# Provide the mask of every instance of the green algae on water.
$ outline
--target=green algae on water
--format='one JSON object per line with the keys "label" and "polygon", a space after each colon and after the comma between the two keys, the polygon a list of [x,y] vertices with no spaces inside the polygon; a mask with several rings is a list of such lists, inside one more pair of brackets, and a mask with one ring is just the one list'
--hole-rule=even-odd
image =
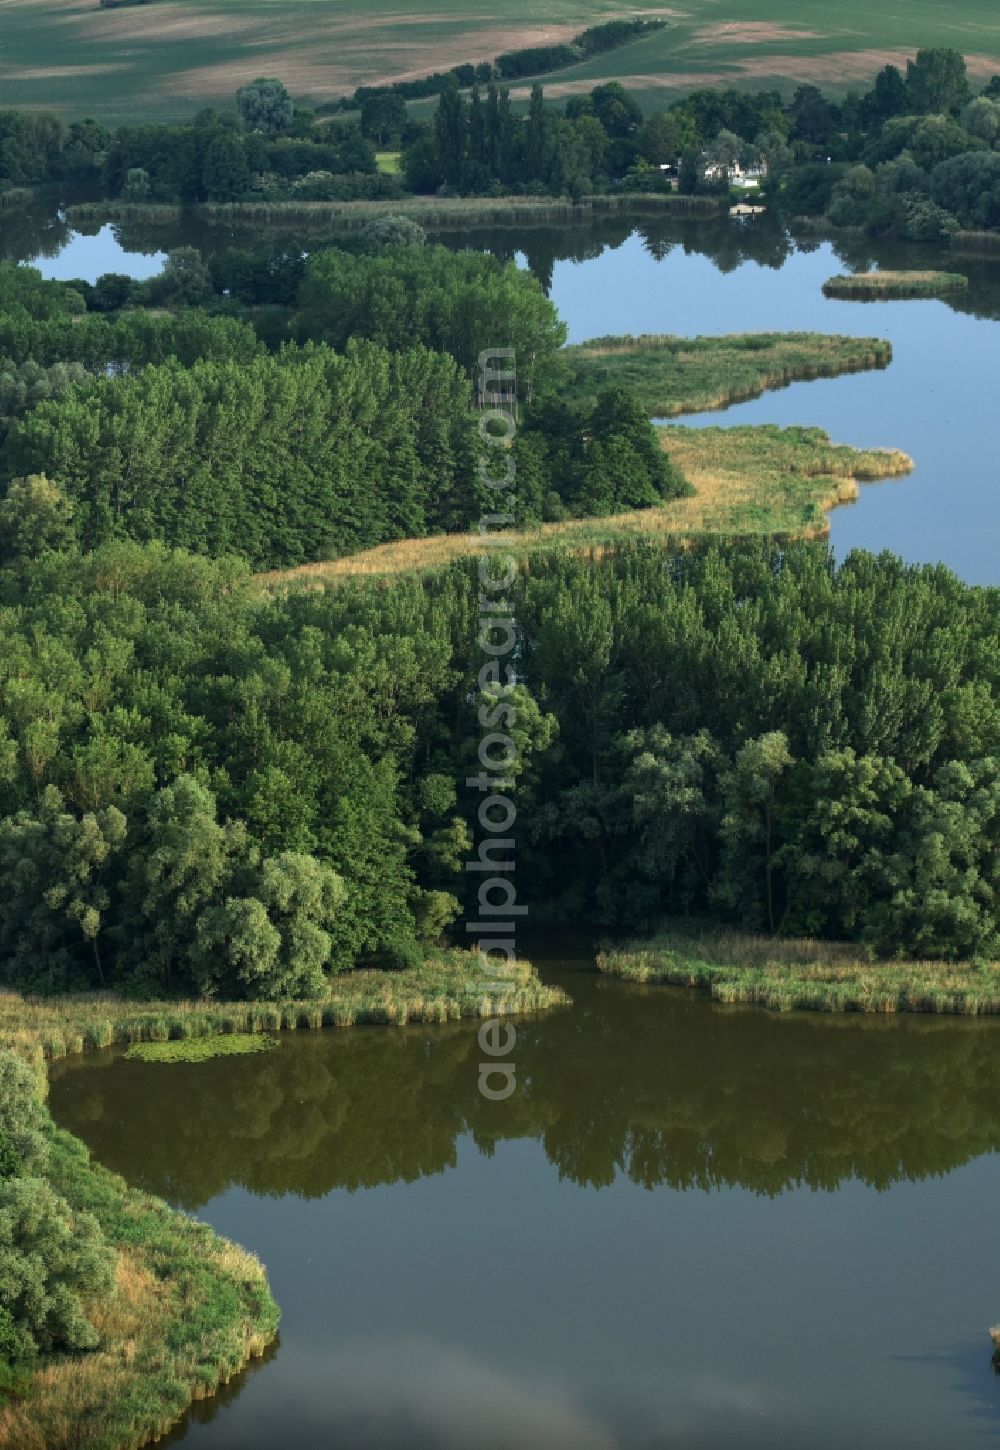
{"label": "green algae on water", "polygon": [[163,1041],[139,1042],[130,1047],[125,1056],[153,1062],[198,1062],[221,1056],[249,1054],[264,1051],[279,1045],[278,1040],[264,1034],[226,1033],[209,1035],[198,1038],[174,1039]]}

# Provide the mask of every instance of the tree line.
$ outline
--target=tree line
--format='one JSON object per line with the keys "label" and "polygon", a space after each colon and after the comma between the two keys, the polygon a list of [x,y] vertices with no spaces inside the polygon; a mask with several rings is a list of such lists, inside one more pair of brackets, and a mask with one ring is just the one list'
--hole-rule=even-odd
{"label": "tree line", "polygon": [[960,52],[926,48],[907,64],[905,74],[890,63],[879,72],[870,91],[833,101],[814,85],[799,85],[788,102],[775,90],[700,89],[647,117],[621,84],[613,82],[569,99],[561,111],[546,104],[541,84],[532,87],[527,117],[514,117],[508,93],[492,80],[484,96],[475,83],[467,100],[454,84],[442,90],[436,115],[403,149],[403,169],[412,190],[475,193],[523,191],[579,196],[618,185],[656,191],[670,186],[660,167],[669,166],[682,193],[725,192],[733,165],[766,165],[766,196],[789,214],[825,212],[834,225],[864,226],[873,233],[923,240],[945,238],[960,227],[990,228],[1000,224],[1000,74],[974,95]]}
{"label": "tree line", "polygon": [[[769,200],[793,215],[825,213],[834,225],[862,226],[875,234],[937,241],[959,228],[991,229],[1000,224],[1000,74],[975,95],[961,53],[934,47],[919,51],[903,72],[892,63],[882,68],[869,91],[832,99],[814,85],[801,84],[787,102],[777,90],[699,89],[648,116],[618,81],[600,85],[558,107],[547,105],[541,83],[533,85],[526,116],[515,112],[505,80],[525,73],[517,54],[391,87],[367,87],[326,109],[350,114],[324,117],[295,107],[280,80],[260,79],[240,89],[233,113],[207,109],[180,126],[124,126],[111,130],[91,120],[69,124],[48,113],[0,111],[0,187],[49,182],[87,183],[125,200],[231,201],[245,198],[327,200],[399,195],[399,177],[377,173],[375,147],[401,147],[404,184],[412,192],[474,195],[520,193],[578,197],[610,189],[663,190],[670,185],[661,168],[670,167],[682,193],[725,192],[732,165],[766,163]],[[572,45],[585,56],[643,33],[651,22],[610,22],[580,35]],[[440,97],[434,118],[420,122],[406,111],[410,92]],[[525,52],[532,75],[557,60],[558,45],[549,58]]]}
{"label": "tree line", "polygon": [[[105,982],[132,989],[265,996],[318,990],[330,972],[366,962],[405,963],[471,901],[463,867],[480,798],[459,784],[472,773],[481,731],[476,711],[478,587],[474,564],[436,576],[265,596],[233,561],[212,562],[154,544],[112,543],[86,554],[47,551],[0,573],[0,623],[7,646],[0,664],[0,955],[8,984],[50,991]],[[995,591],[968,588],[947,571],[856,553],[838,568],[823,547],[709,546],[678,557],[636,546],[600,563],[567,556],[533,557],[509,590],[520,671],[500,692],[516,705],[518,871],[536,911],[620,931],[644,928],[664,913],[709,912],[749,928],[859,940],[878,953],[950,958],[995,954],[1000,946],[1000,711],[997,706],[1000,610]]]}

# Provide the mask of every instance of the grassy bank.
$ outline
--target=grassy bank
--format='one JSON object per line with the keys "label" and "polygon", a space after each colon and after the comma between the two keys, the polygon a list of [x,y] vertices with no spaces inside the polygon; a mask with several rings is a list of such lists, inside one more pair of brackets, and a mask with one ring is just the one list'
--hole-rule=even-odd
{"label": "grassy bank", "polygon": [[456,950],[437,953],[419,968],[396,972],[370,970],[347,973],[332,980],[325,998],[261,1002],[164,1001],[141,1003],[101,994],[28,1000],[15,993],[0,994],[0,1046],[14,1050],[38,1069],[47,1061],[90,1049],[193,1038],[215,1033],[260,1033],[283,1029],[452,1021],[460,1018],[531,1012],[564,1002],[563,993],[541,984],[529,963],[518,962],[486,979],[475,954]]}
{"label": "grassy bank", "polygon": [[832,277],[824,283],[822,289],[825,296],[846,300],[869,301],[936,297],[967,288],[969,280],[961,274],[928,270],[893,271],[887,270]]}
{"label": "grassy bank", "polygon": [[101,1338],[100,1349],[86,1354],[54,1357],[35,1373],[27,1397],[0,1410],[0,1443],[25,1450],[132,1450],[166,1433],[192,1402],[210,1395],[264,1350],[274,1337],[279,1316],[261,1264],[254,1256],[156,1198],[129,1187],[121,1177],[90,1161],[82,1144],[68,1134],[56,1131],[50,1153],[50,1182],[75,1210],[94,1213],[108,1242],[116,1249],[116,1292],[88,1309]]}
{"label": "grassy bank", "polygon": [[[858,497],[859,482],[901,476],[912,470],[912,459],[898,450],[860,450],[832,443],[823,429],[764,426],[732,428],[689,428],[673,425],[660,429],[665,447],[695,493],[657,507],[598,518],[583,518],[494,535],[513,556],[523,558],[544,549],[563,549],[596,555],[641,537],[677,546],[706,535],[771,535],[782,539],[822,537],[830,527],[824,511]],[[258,575],[265,587],[320,586],[359,575],[376,576],[430,572],[483,550],[479,534],[446,534],[385,544],[352,556]]]}
{"label": "grassy bank", "polygon": [[666,335],[604,336],[562,350],[571,371],[574,397],[590,400],[604,387],[621,386],[634,392],[652,418],[721,408],[797,381],[886,367],[892,359],[891,344],[883,340],[812,333],[766,333],[687,338]]}
{"label": "grassy bank", "polygon": [[404,214],[428,229],[468,226],[491,227],[567,224],[597,216],[620,214],[663,214],[685,219],[719,216],[722,206],[716,198],[624,192],[589,197],[577,202],[544,197],[415,197],[350,201],[254,201],[200,204],[185,208],[178,204],[95,201],[67,207],[66,218],[72,225],[117,222],[176,223],[187,215],[211,224],[255,223],[260,224],[311,223],[348,234],[384,214]]}
{"label": "grassy bank", "polygon": [[598,954],[598,968],[608,975],[639,983],[664,983],[706,989],[718,1002],[754,1004],[781,1011],[799,1009],[893,1013],[905,1011],[976,1015],[1000,1013],[1000,963],[950,963],[915,961],[871,962],[857,946],[816,941],[756,937],[705,922],[679,921],[668,923],[648,940],[629,941]]}
{"label": "grassy bank", "polygon": [[[90,1161],[82,1143],[56,1130],[51,1159],[53,1185],[76,1210],[93,1212],[117,1256],[117,1293],[87,1309],[101,1336],[101,1348],[92,1353],[52,1358],[35,1372],[24,1398],[0,1409],[0,1443],[24,1450],[133,1450],[166,1433],[193,1401],[212,1394],[273,1341],[279,1315],[258,1259],[153,1196],[133,1190],[118,1176]],[[440,952],[419,968],[396,973],[365,971],[334,978],[324,999],[270,1003],[129,1002],[104,994],[38,1000],[0,993],[0,1047],[14,1051],[34,1065],[44,1092],[47,1061],[91,1048],[142,1043],[186,1043],[213,1033],[263,1034],[270,1030],[374,1023],[441,1022],[461,1018],[532,1012],[565,1002],[564,993],[542,985],[529,965],[520,962],[485,976],[478,957],[464,951]]]}

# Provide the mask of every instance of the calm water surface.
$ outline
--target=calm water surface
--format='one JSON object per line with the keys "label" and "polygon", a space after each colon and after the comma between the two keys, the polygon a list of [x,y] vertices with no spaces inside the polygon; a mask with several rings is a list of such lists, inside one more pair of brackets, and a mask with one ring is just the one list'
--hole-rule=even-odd
{"label": "calm water surface", "polygon": [[187,1421],[175,1438],[207,1450],[261,1450],[270,1446],[568,1450],[650,1450],[655,1447],[983,1446],[1000,1442],[1000,1381],[990,1369],[987,1330],[1000,1309],[994,1235],[1000,1179],[1000,1023],[912,1018],[884,1022],[718,1008],[680,989],[642,989],[600,979],[579,943],[534,948],[546,976],[569,987],[575,1006],[518,1024],[516,1096],[491,1105],[478,1094],[476,1025],[287,1034],[267,1056],[170,1066],[127,1061],[111,1052],[68,1062],[52,1071],[51,1105],[58,1122],[84,1138],[100,1160],[255,1250],[265,1260],[283,1316],[277,1352]]}
{"label": "calm water surface", "polygon": [[[916,460],[916,471],[906,479],[863,487],[860,502],[832,513],[832,544],[840,556],[854,547],[891,550],[914,562],[943,562],[969,582],[1000,584],[1000,262],[958,258],[932,249],[853,241],[797,244],[771,223],[682,223],[618,218],[570,228],[440,234],[449,245],[483,247],[531,266],[549,290],[576,341],[608,333],[669,332],[686,335],[775,330],[821,331],[880,336],[893,342],[894,360],[886,371],[797,384],[724,412],[684,419],[691,424],[779,423],[822,426],[834,440],[862,447],[899,446]],[[108,270],[146,277],[159,270],[165,249],[184,243],[210,249],[282,241],[309,247],[330,244],[329,235],[230,230],[189,221],[170,226],[133,224],[74,232],[45,208],[0,214],[0,255],[33,260],[48,277],[93,279]],[[862,304],[824,299],[820,286],[831,274],[877,263],[884,266],[941,266],[968,274],[970,291],[959,299]]]}

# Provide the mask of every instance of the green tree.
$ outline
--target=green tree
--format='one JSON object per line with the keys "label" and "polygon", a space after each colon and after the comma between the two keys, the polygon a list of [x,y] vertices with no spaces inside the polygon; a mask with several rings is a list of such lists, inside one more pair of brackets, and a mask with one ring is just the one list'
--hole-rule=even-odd
{"label": "green tree", "polygon": [[12,479],[0,504],[0,549],[5,557],[34,558],[46,551],[64,548],[73,540],[72,521],[75,507],[59,488],[41,473]]}
{"label": "green tree", "polygon": [[965,60],[960,52],[944,48],[926,48],[918,51],[915,60],[908,61],[905,81],[908,105],[911,110],[922,115],[958,114],[971,98]]}
{"label": "green tree", "polygon": [[762,919],[772,934],[779,924],[780,905],[775,877],[779,861],[780,785],[793,760],[786,735],[777,730],[747,741],[738,751],[731,769],[722,776],[724,807],[720,830],[722,852],[717,893],[719,901],[736,911],[748,925],[759,925]]}
{"label": "green tree", "polygon": [[118,858],[126,839],[126,818],[114,805],[79,817],[65,811],[63,797],[53,785],[44,790],[37,814],[24,811],[0,821],[0,946],[9,980],[19,985],[57,988],[72,984],[75,979],[105,985],[102,946]]}
{"label": "green tree", "polygon": [[202,186],[207,199],[225,201],[238,199],[246,194],[250,185],[250,168],[247,157],[247,150],[242,137],[232,131],[224,130],[213,137],[206,150],[202,165]]}
{"label": "green tree", "polygon": [[395,91],[380,88],[364,98],[360,110],[360,125],[363,136],[376,141],[383,148],[394,138],[400,136],[407,124],[408,114],[405,100]]}
{"label": "green tree", "polygon": [[468,120],[465,104],[453,80],[442,90],[435,115],[435,135],[438,161],[445,183],[453,187],[460,187],[468,146]]}
{"label": "green tree", "polygon": [[44,1179],[16,1177],[0,1181],[0,1310],[14,1327],[25,1355],[56,1350],[84,1350],[96,1348],[100,1338],[84,1312],[83,1298],[111,1292],[115,1257],[104,1242],[98,1222],[90,1213],[75,1213]]}
{"label": "green tree", "polygon": [[259,132],[272,135],[288,130],[292,124],[294,116],[294,105],[283,84],[277,79],[259,78],[237,90],[237,103],[244,129],[248,132]]}

